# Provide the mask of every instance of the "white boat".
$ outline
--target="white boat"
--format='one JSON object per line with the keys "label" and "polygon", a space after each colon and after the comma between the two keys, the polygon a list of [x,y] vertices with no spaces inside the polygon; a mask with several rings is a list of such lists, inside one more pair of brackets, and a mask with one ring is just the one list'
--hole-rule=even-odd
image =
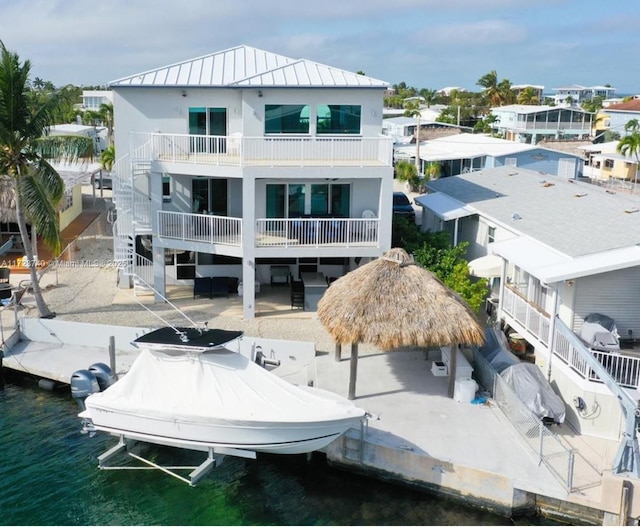
{"label": "white boat", "polygon": [[204,451],[255,457],[255,452],[282,454],[307,453],[321,449],[352,427],[360,429],[366,418],[366,411],[344,398],[321,389],[293,385],[242,355],[223,346],[243,334],[216,330],[176,329],[164,328],[139,338],[134,343],[143,349],[126,375],[105,390],[89,395],[84,402],[86,408],[80,415],[89,431],[104,431],[120,437],[122,444],[127,439]]}

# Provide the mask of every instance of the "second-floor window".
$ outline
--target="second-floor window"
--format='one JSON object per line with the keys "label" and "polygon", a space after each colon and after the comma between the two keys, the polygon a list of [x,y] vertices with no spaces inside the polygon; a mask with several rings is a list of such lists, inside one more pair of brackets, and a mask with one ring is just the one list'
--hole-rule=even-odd
{"label": "second-floor window", "polygon": [[309,134],[309,119],[310,111],[308,105],[299,105],[284,104],[280,105],[265,105],[265,134]]}
{"label": "second-floor window", "polygon": [[316,110],[317,134],[361,134],[361,106],[357,105],[318,105]]}

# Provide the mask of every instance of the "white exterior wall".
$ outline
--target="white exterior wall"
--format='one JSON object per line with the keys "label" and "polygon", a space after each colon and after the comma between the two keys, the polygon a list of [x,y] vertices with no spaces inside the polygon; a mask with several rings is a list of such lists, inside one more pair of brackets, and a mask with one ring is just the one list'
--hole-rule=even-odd
{"label": "white exterior wall", "polygon": [[[329,88],[263,89],[252,88],[248,89],[211,88],[121,87],[114,89],[114,127],[116,131],[116,151],[119,157],[128,152],[129,132],[180,134],[188,134],[189,107],[226,107],[228,120],[227,135],[238,133],[248,137],[264,137],[264,106],[268,104],[310,104],[310,135],[315,136],[316,104],[352,104],[361,106],[361,136],[374,138],[382,133],[382,98],[380,89]],[[263,97],[257,96],[260,91]]]}

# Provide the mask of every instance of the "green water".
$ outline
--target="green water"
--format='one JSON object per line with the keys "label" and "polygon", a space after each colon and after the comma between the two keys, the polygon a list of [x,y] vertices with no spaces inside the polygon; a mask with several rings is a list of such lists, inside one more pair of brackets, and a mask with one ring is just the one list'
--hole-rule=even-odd
{"label": "green water", "polygon": [[[31,382],[8,385],[0,394],[0,524],[5,525],[495,525],[515,524],[513,520],[464,507],[459,503],[330,468],[317,459],[308,464],[304,456],[259,457],[257,461],[229,457],[194,488],[158,471],[102,471],[97,468],[97,456],[115,444],[114,437],[99,434],[92,438],[80,433],[77,405],[67,392],[53,393],[36,388]],[[201,462],[203,454],[161,448],[154,456],[171,456],[175,464],[189,463],[194,455]],[[516,524],[541,524],[541,519],[519,519]]]}

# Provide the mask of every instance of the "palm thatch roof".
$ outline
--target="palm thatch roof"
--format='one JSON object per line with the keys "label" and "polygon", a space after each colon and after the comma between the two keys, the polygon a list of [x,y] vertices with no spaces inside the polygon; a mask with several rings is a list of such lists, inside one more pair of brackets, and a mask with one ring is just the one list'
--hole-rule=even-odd
{"label": "palm thatch roof", "polygon": [[16,211],[15,188],[15,180],[11,177],[7,175],[0,175],[0,222],[5,223],[13,223],[17,222]]}
{"label": "palm thatch roof", "polygon": [[457,344],[483,344],[484,332],[475,315],[460,296],[448,288],[428,270],[420,266],[401,248],[393,248],[380,258],[368,263],[333,282],[319,302],[317,314],[321,322],[336,343],[370,343],[384,350],[413,345],[424,347]]}

